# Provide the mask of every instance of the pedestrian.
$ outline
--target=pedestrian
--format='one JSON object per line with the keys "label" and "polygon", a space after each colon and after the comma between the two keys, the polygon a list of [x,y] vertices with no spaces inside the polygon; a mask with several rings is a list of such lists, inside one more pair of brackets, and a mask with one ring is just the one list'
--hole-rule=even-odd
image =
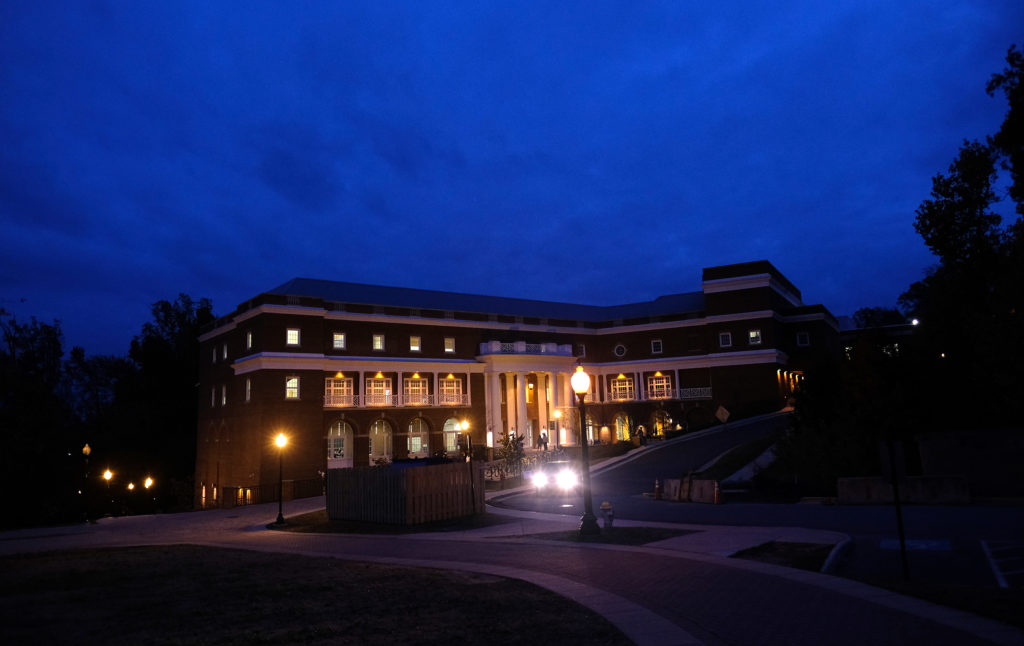
{"label": "pedestrian", "polygon": [[542,431],[540,435],[540,443],[542,450],[546,452],[548,449],[548,438],[546,432]]}

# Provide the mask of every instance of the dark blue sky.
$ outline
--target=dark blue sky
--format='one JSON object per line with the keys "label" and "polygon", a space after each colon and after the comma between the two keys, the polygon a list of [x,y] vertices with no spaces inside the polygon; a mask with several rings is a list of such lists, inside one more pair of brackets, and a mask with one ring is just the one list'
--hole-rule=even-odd
{"label": "dark blue sky", "polygon": [[803,291],[805,303],[822,303],[839,316],[863,306],[888,306],[935,261],[912,228],[914,210],[930,192],[930,177],[947,169],[962,141],[994,134],[1006,111],[1005,98],[986,96],[984,86],[1014,41],[1023,45],[1024,4],[1018,0],[974,2],[643,2],[464,2],[113,2],[6,0],[0,5],[0,304],[19,318],[61,319],[68,343],[95,353],[122,353],[148,319],[150,303],[182,293],[211,297],[218,314],[295,276],[606,305],[699,289],[701,267],[768,258]]}

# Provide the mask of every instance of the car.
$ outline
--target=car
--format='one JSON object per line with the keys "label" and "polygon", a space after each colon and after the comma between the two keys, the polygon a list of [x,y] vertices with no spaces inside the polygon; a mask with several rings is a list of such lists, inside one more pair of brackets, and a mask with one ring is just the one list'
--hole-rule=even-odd
{"label": "car", "polygon": [[537,493],[546,495],[567,494],[575,492],[580,484],[580,476],[578,470],[571,462],[563,460],[557,460],[540,464],[528,476],[531,483]]}

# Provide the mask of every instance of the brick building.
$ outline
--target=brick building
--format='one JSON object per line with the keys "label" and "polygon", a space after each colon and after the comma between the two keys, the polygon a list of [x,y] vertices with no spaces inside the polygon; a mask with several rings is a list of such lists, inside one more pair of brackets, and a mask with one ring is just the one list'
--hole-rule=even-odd
{"label": "brick building", "polygon": [[669,429],[710,425],[720,405],[736,417],[779,409],[815,362],[836,357],[840,349],[837,321],[822,305],[803,305],[799,290],[766,260],[704,269],[701,291],[663,296],[649,302],[603,307],[297,278],[247,301],[201,334],[196,503],[214,503],[223,488],[236,492],[278,482],[279,452],[272,439],[280,432],[289,437],[283,477],[288,480],[314,479],[326,469],[455,452],[466,437],[474,447],[496,446],[502,433],[516,431],[535,447],[543,431],[553,444],[578,444],[579,425],[569,378],[579,362],[591,377],[587,425],[588,440],[608,442],[624,439],[640,424],[654,436]]}

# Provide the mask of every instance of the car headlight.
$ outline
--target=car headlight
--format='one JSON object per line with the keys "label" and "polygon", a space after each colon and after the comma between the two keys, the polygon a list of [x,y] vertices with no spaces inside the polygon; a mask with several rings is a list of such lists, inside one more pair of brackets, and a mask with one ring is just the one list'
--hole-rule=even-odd
{"label": "car headlight", "polygon": [[564,490],[568,490],[572,489],[577,485],[578,481],[576,473],[568,469],[566,469],[559,472],[556,477],[556,480],[558,487]]}
{"label": "car headlight", "polygon": [[538,471],[533,476],[532,481],[534,485],[538,488],[544,488],[548,483],[548,478],[546,474],[542,472]]}

